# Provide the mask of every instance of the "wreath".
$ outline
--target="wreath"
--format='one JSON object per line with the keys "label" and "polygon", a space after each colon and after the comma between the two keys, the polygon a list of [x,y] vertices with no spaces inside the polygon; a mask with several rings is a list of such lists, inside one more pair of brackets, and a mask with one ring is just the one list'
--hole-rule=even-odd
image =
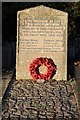
{"label": "wreath", "polygon": [[[57,69],[56,66],[51,58],[45,58],[47,57],[42,58],[44,57],[38,57],[40,58],[35,58],[37,59],[33,60],[29,67],[30,74],[34,80],[41,79],[48,80],[52,78],[55,74]],[[41,65],[45,65],[47,68],[47,72],[44,74],[42,74],[39,72],[39,68]]]}

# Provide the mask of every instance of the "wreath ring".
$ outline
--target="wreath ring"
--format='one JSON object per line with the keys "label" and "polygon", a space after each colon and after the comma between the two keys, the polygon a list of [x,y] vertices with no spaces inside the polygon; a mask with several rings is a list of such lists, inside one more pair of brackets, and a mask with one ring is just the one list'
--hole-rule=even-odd
{"label": "wreath ring", "polygon": [[[40,57],[38,58],[37,58],[31,62],[30,66],[29,67],[30,74],[34,80],[41,79],[48,80],[52,78],[56,73],[57,68],[52,59],[50,58],[44,57]],[[45,65],[47,68],[47,72],[45,74],[41,74],[39,71],[39,67],[42,65]]]}

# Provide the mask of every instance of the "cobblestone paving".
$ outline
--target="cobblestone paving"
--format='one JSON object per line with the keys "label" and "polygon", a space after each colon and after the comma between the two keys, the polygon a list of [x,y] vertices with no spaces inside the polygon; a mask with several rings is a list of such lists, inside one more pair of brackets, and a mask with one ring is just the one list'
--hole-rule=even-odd
{"label": "cobblestone paving", "polygon": [[68,82],[58,81],[47,81],[43,83],[44,82],[38,82],[31,80],[15,80],[8,94],[8,96],[3,102],[3,107],[2,116],[3,120],[9,119],[10,120],[21,120],[30,119],[41,120],[41,119],[43,120],[43,118],[47,120],[78,120],[78,115],[76,103],[73,91],[72,92],[72,88]]}

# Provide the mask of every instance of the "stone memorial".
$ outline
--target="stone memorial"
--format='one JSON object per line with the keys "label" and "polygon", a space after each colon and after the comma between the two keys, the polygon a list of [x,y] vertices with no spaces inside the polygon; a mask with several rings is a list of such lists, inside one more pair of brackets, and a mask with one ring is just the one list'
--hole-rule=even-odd
{"label": "stone memorial", "polygon": [[[67,38],[68,14],[65,12],[47,7],[46,7],[42,5],[36,7],[18,11],[17,16],[17,37],[16,56],[16,79],[34,79],[33,75],[32,77],[31,75],[30,70],[31,65],[34,67],[32,69],[35,67],[34,73],[36,72],[36,66],[38,67],[37,69],[41,76],[42,74],[45,75],[47,70],[49,74],[51,72],[49,68],[49,67],[53,69],[55,68],[54,72],[55,72],[52,78],[52,79],[61,80],[67,80]],[[42,62],[45,61],[45,64],[42,64],[40,60],[42,59]],[[52,63],[51,64],[46,63],[48,62]],[[54,63],[54,66],[51,65]],[[39,77],[41,78],[40,75]],[[50,64],[51,66],[49,66]],[[38,63],[35,63],[36,62]],[[34,63],[36,64],[33,64]],[[44,77],[43,78],[44,80]]]}

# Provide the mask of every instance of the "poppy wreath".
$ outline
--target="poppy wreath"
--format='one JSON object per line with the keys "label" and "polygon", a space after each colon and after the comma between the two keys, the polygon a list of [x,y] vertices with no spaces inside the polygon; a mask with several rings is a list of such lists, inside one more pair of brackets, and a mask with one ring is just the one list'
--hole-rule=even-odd
{"label": "poppy wreath", "polygon": [[[30,74],[34,80],[41,79],[48,80],[52,78],[56,73],[57,68],[56,67],[56,66],[51,58],[43,57],[38,57],[40,58],[35,58],[37,59],[33,60],[29,67]],[[42,74],[39,72],[39,68],[41,65],[45,65],[47,67],[47,71],[46,74]]]}

